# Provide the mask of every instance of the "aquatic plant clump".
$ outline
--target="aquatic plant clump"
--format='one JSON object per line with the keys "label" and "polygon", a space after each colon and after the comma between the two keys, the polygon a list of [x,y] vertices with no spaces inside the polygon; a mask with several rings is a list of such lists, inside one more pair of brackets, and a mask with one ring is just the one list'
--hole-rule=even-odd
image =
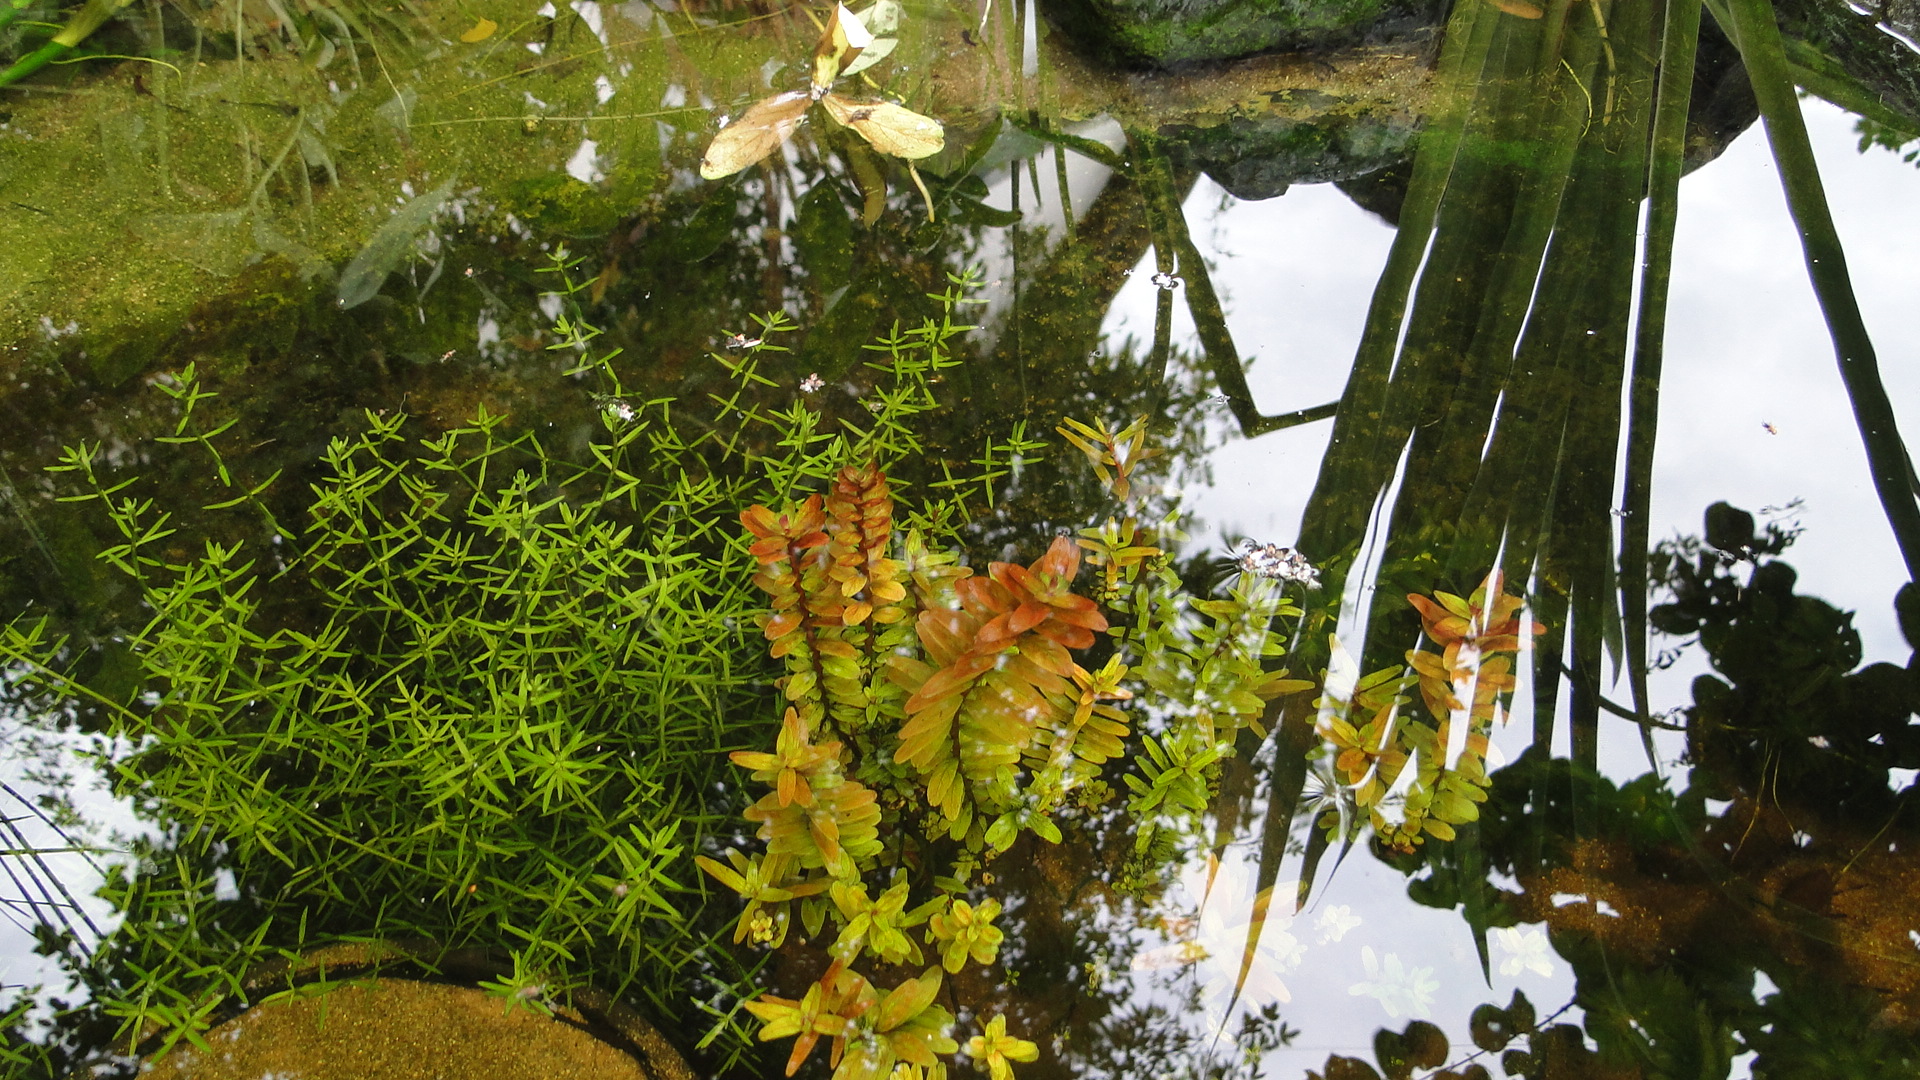
{"label": "aquatic plant clump", "polygon": [[[1065,537],[1029,566],[995,562],[984,576],[929,548],[919,529],[896,535],[888,479],[872,463],[843,467],[828,490],[775,510],[757,504],[740,516],[760,568],[753,581],[772,603],[758,621],[772,656],[785,665],[780,691],[788,703],[774,752],[734,752],[731,760],[771,790],[744,813],[766,845],[763,854],[697,858],[703,869],[747,900],[733,939],[778,947],[786,941],[796,913],[809,938],[834,925],[830,967],[798,1001],[764,995],[745,1004],[763,1022],[760,1039],[797,1038],[787,1068],[795,1071],[822,1035],[832,1038],[831,1063],[838,1078],[945,1076],[941,1056],[958,1052],[951,1013],[932,1003],[945,974],[995,962],[1001,937],[998,902],[960,899],[978,859],[1008,849],[1023,830],[1059,843],[1051,812],[1120,748],[1128,720],[1112,702],[1132,696],[1118,685],[1127,669],[1114,661],[1093,672],[1073,660],[1108,626],[1094,602],[1071,591],[1080,553]],[[971,1052],[1004,1076],[1007,1060],[1033,1060],[1034,1045],[1010,1036],[997,1016]],[[922,964],[924,944],[941,962],[882,994],[854,965],[864,956],[888,964]],[[934,897],[909,908],[913,882],[902,864],[930,870],[931,844],[943,839],[959,845],[946,872],[933,874]],[[898,827],[918,815],[920,830]]]}
{"label": "aquatic plant clump", "polygon": [[[869,460],[843,466],[826,491],[744,511],[741,521],[769,609],[757,619],[772,656],[783,663],[784,716],[773,749],[730,755],[767,791],[744,812],[765,849],[697,857],[708,874],[747,901],[733,929],[735,944],[790,949],[794,933],[824,942],[831,964],[798,999],[763,995],[746,1002],[765,1040],[793,1037],[789,1073],[826,1037],[836,1078],[944,1076],[954,1017],[931,1002],[943,976],[997,962],[1001,901],[974,891],[994,880],[982,867],[1027,834],[1056,844],[1122,788],[1139,882],[1179,857],[1180,838],[1199,836],[1221,771],[1241,729],[1258,730],[1267,703],[1315,686],[1265,664],[1286,651],[1277,628],[1302,611],[1284,596],[1291,583],[1249,572],[1221,600],[1190,596],[1157,543],[1179,537],[1171,522],[1145,527],[1132,515],[1054,542],[1032,563],[992,562],[982,574],[930,546],[920,529],[896,527],[888,477]],[[1060,432],[1086,454],[1106,488],[1130,510],[1142,493],[1134,467],[1153,456],[1142,421],[1121,430],[1067,420]],[[972,1061],[1003,1080],[1040,1050],[981,1011],[982,1030],[966,1043]],[[890,990],[878,989],[862,964],[921,965],[939,961]],[[1144,693],[1152,729],[1140,733],[1120,704]],[[1084,553],[1098,571],[1095,598],[1074,591]]]}
{"label": "aquatic plant clump", "polygon": [[[1485,769],[1489,735],[1516,684],[1511,656],[1522,649],[1524,636],[1545,632],[1543,627],[1519,616],[1524,600],[1503,592],[1501,575],[1495,570],[1468,598],[1437,590],[1431,597],[1410,593],[1406,599],[1420,615],[1425,635],[1440,651],[1408,650],[1405,668],[1384,668],[1357,680],[1345,693],[1329,688],[1315,704],[1323,746],[1318,754],[1330,763],[1347,805],[1369,819],[1378,838],[1388,846],[1406,852],[1430,837],[1451,841],[1457,826],[1476,820],[1491,782]],[[1403,693],[1416,685],[1432,723],[1425,723],[1401,712],[1412,700]],[[1336,808],[1321,818],[1329,832],[1353,827]]]}
{"label": "aquatic plant clump", "polygon": [[[810,88],[779,93],[757,102],[715,136],[702,158],[700,170],[703,179],[722,179],[760,162],[787,143],[816,101],[838,125],[851,130],[881,153],[911,162],[937,154],[944,146],[944,130],[940,122],[884,100],[855,100],[832,91],[840,76],[857,72],[892,49],[893,38],[877,38],[860,17],[843,5],[837,5],[816,46],[812,59]],[[868,11],[869,17],[898,20],[898,4],[883,0]]]}
{"label": "aquatic plant clump", "polygon": [[[556,255],[562,346],[581,358],[572,374],[600,379],[603,434],[568,459],[484,410],[470,423],[421,440],[401,413],[371,413],[328,447],[308,499],[283,498],[275,476],[249,477],[221,449],[232,421],[207,421],[218,403],[190,366],[157,384],[178,402],[179,425],[155,452],[185,454],[229,494],[210,507],[277,536],[266,553],[227,537],[196,538],[89,444],[71,448],[58,472],[118,536],[99,556],[143,598],[151,617],[125,634],[133,689],[109,692],[74,675],[77,649],[35,618],[0,629],[0,659],[17,673],[12,690],[52,716],[83,711],[138,750],[105,766],[154,816],[164,836],[108,884],[125,921],[87,964],[94,1020],[150,1053],[196,1038],[213,1018],[276,989],[243,982],[260,964],[340,940],[427,938],[443,949],[478,948],[510,953],[511,971],[491,985],[508,1002],[537,1009],[582,987],[645,999],[659,1016],[683,1016],[697,987],[730,988],[741,975],[714,949],[684,851],[730,821],[731,785],[712,749],[748,746],[763,723],[767,660],[753,627],[755,557],[726,535],[743,508],[801,486],[830,482],[849,453],[892,458],[925,454],[910,420],[933,406],[928,377],[947,365],[965,280],[940,295],[944,318],[894,330],[872,347],[869,428],[823,436],[811,408],[765,408],[760,363],[791,324],[769,316],[751,347],[710,357],[729,374],[732,394],[685,420],[672,401],[632,399],[571,299],[583,289],[567,253]],[[804,741],[783,745],[765,820],[783,824],[796,808],[826,814],[826,860],[863,859],[872,852],[873,810],[858,781],[834,775]],[[957,469],[941,483],[940,515],[982,497],[1027,443],[1017,434],[988,446],[981,475]],[[862,540],[828,579],[884,598],[889,569]],[[890,519],[869,491],[830,503],[856,535],[886,538]],[[954,931],[971,956],[986,950],[984,928]],[[949,537],[939,519],[911,518],[926,536]],[[729,1042],[715,1052],[724,1070],[743,1047]]]}

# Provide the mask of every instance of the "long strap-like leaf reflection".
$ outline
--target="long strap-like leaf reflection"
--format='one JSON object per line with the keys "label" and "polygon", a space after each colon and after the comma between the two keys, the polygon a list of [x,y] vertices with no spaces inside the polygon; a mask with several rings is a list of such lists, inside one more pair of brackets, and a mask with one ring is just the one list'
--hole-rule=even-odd
{"label": "long strap-like leaf reflection", "polygon": [[1799,231],[1810,278],[1834,342],[1840,373],[1856,418],[1876,490],[1911,579],[1920,580],[1920,504],[1915,500],[1916,476],[1898,429],[1897,417],[1880,376],[1876,355],[1853,291],[1840,239],[1831,215],[1788,68],[1783,43],[1770,0],[1732,0],[1714,9],[1716,17],[1726,14],[1749,75],[1765,124],[1789,207]]}

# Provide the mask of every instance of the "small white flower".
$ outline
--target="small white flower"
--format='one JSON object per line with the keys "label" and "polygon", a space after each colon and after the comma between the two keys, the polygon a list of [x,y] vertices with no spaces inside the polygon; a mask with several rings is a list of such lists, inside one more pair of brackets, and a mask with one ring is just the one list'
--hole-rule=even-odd
{"label": "small white flower", "polygon": [[1153,275],[1150,280],[1153,285],[1162,290],[1171,291],[1179,287],[1182,283],[1182,279],[1169,273],[1160,272]]}
{"label": "small white flower", "polygon": [[1369,945],[1362,948],[1362,961],[1368,978],[1349,987],[1349,995],[1374,997],[1392,1019],[1404,1015],[1424,1019],[1430,1013],[1434,992],[1439,988],[1431,968],[1407,968],[1396,954],[1388,953],[1382,962]]}
{"label": "small white flower", "polygon": [[1538,926],[1493,928],[1488,936],[1504,956],[1499,968],[1503,975],[1516,976],[1525,971],[1530,971],[1542,977],[1552,977],[1555,969],[1550,944],[1546,936]]}
{"label": "small white flower", "polygon": [[824,386],[824,382],[817,373],[811,373],[799,384],[799,389],[804,393],[810,394],[819,390]]}
{"label": "small white flower", "polygon": [[1334,905],[1325,909],[1316,920],[1315,925],[1319,932],[1319,941],[1323,944],[1341,941],[1345,933],[1360,926],[1362,922],[1361,917],[1352,913],[1351,907],[1344,905]]}

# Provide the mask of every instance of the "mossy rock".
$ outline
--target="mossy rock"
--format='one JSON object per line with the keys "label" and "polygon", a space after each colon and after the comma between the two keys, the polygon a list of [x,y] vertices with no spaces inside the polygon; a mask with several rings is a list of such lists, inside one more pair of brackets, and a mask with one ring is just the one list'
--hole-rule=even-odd
{"label": "mossy rock", "polygon": [[1237,116],[1211,127],[1171,127],[1161,131],[1188,164],[1204,172],[1238,199],[1256,200],[1281,196],[1293,183],[1320,183],[1348,180],[1392,166],[1409,158],[1419,129],[1418,121],[1406,116],[1342,116],[1331,113],[1316,120],[1297,120],[1282,116]]}
{"label": "mossy rock", "polygon": [[182,1045],[143,1071],[150,1080],[253,1080],[265,1076],[297,1076],[307,1080],[417,1080],[484,1076],[492,1080],[657,1080],[634,1056],[589,1032],[580,1016],[559,1010],[552,1019],[524,1008],[506,1008],[500,998],[478,989],[403,979],[377,978],[256,1007],[207,1033],[208,1050]]}
{"label": "mossy rock", "polygon": [[1271,51],[1323,49],[1358,42],[1372,34],[1411,24],[1429,25],[1438,20],[1438,8],[1411,0],[1045,0],[1043,10],[1076,44],[1110,62],[1133,66],[1167,66],[1238,58]]}
{"label": "mossy rock", "polygon": [[440,951],[426,941],[349,943],[313,951],[296,964],[275,963],[252,973],[245,982],[251,992],[268,994],[260,1003],[233,1014],[204,1034],[205,1048],[180,1042],[169,1053],[152,1055],[143,1065],[142,1076],[154,1080],[251,1080],[264,1076],[300,1077],[304,1080],[408,1080],[483,1076],[491,1080],[694,1080],[694,1073],[674,1047],[638,1013],[596,990],[575,991],[568,1004],[518,1005],[474,985],[481,977],[502,975],[511,967],[481,950]]}

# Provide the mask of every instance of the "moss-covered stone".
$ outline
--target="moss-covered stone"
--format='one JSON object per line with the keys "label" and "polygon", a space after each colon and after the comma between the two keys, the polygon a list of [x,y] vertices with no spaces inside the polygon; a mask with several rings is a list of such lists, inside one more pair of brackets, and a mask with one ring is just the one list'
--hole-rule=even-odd
{"label": "moss-covered stone", "polygon": [[1332,112],[1310,121],[1275,115],[1237,116],[1212,127],[1170,127],[1160,133],[1180,149],[1186,162],[1204,172],[1237,198],[1262,199],[1280,196],[1294,183],[1319,183],[1352,179],[1402,161],[1410,155],[1419,128],[1416,120],[1403,114],[1343,116]]}
{"label": "moss-covered stone", "polygon": [[1076,42],[1115,62],[1132,65],[1164,66],[1236,58],[1274,50],[1322,48],[1355,42],[1384,23],[1431,23],[1434,19],[1433,5],[1410,0],[1046,0],[1047,16]]}

